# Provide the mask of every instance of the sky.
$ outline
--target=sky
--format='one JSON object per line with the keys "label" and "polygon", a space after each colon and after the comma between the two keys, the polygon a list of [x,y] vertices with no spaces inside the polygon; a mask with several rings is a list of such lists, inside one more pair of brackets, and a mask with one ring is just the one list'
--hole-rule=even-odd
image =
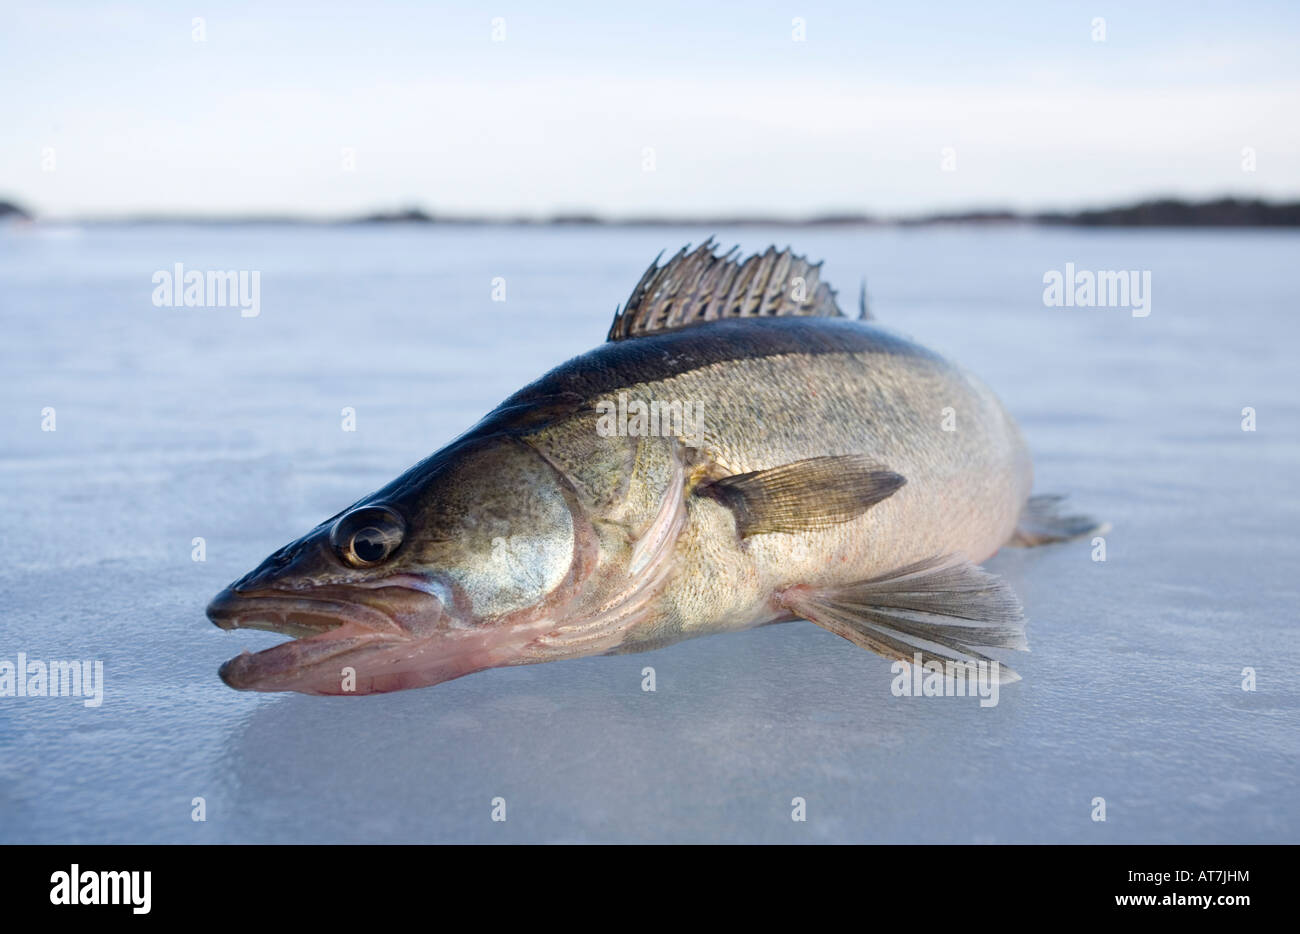
{"label": "sky", "polygon": [[995,207],[1029,210],[1094,206],[1156,195],[1300,198],[1300,5],[1294,2],[876,3],[512,3],[192,3],[6,3],[0,19],[0,195],[47,217],[106,217],[136,214],[295,214],[330,217],[418,206],[435,214],[660,216],[902,214]]}

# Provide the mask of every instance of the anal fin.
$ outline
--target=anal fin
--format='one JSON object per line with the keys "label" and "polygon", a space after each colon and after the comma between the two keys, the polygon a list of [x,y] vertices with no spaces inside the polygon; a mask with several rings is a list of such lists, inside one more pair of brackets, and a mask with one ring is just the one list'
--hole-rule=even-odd
{"label": "anal fin", "polygon": [[[912,663],[918,653],[922,662],[992,664],[995,660],[978,650],[984,648],[1027,650],[1022,607],[1016,595],[1004,581],[959,556],[943,556],[912,564],[876,578],[834,588],[791,588],[782,595],[782,603],[794,613],[858,645],[891,659]],[[998,683],[1009,683],[1020,679],[1014,671],[998,661]]]}
{"label": "anal fin", "polygon": [[1007,544],[1013,546],[1028,547],[1061,542],[1093,534],[1100,534],[1109,530],[1109,525],[1085,515],[1062,515],[1060,509],[1065,497],[1061,495],[1032,495],[1022,510],[1017,527]]}

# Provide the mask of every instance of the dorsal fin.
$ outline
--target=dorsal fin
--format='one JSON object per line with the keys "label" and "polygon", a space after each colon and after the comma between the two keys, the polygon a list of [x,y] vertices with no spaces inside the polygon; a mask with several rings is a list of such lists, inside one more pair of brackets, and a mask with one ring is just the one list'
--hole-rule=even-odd
{"label": "dorsal fin", "polygon": [[835,302],[835,293],[820,278],[821,263],[811,264],[803,257],[796,256],[788,249],[778,252],[773,246],[742,261],[736,260],[737,246],[724,254],[716,254],[712,237],[691,252],[685,246],[662,267],[657,256],[633,290],[624,308],[616,312],[607,340],[618,341],[663,330],[732,317],[814,316],[845,317]]}

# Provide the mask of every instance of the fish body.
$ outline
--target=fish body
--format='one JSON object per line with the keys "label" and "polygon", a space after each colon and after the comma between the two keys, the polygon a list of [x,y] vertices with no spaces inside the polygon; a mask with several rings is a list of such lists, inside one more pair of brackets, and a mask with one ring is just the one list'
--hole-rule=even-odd
{"label": "fish body", "polygon": [[485,668],[652,649],[691,637],[804,618],[890,658],[988,661],[981,648],[1025,648],[1019,603],[1002,582],[976,567],[1005,544],[1062,540],[1095,528],[1090,519],[1057,516],[1049,503],[1031,501],[1032,461],[1015,423],[987,386],[943,358],[870,322],[843,317],[813,265],[774,249],[741,265],[705,246],[648,271],[603,345],[558,367],[515,394],[450,445],[278,552],[212,601],[208,614],[219,626],[268,628],[304,638],[226,663],[221,676],[236,688],[330,694],[374,693],[432,684]]}

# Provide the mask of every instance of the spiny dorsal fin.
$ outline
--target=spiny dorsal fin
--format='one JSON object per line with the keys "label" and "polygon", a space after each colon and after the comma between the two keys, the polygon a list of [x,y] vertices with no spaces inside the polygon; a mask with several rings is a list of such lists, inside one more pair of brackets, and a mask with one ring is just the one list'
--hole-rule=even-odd
{"label": "spiny dorsal fin", "polygon": [[773,247],[739,262],[736,247],[724,254],[716,254],[712,237],[691,252],[685,246],[662,267],[655,259],[633,290],[623,310],[617,311],[607,339],[613,342],[667,329],[733,317],[811,316],[845,317],[835,302],[835,293],[820,278],[820,263],[811,264],[803,257],[797,257],[788,249],[779,252]]}

